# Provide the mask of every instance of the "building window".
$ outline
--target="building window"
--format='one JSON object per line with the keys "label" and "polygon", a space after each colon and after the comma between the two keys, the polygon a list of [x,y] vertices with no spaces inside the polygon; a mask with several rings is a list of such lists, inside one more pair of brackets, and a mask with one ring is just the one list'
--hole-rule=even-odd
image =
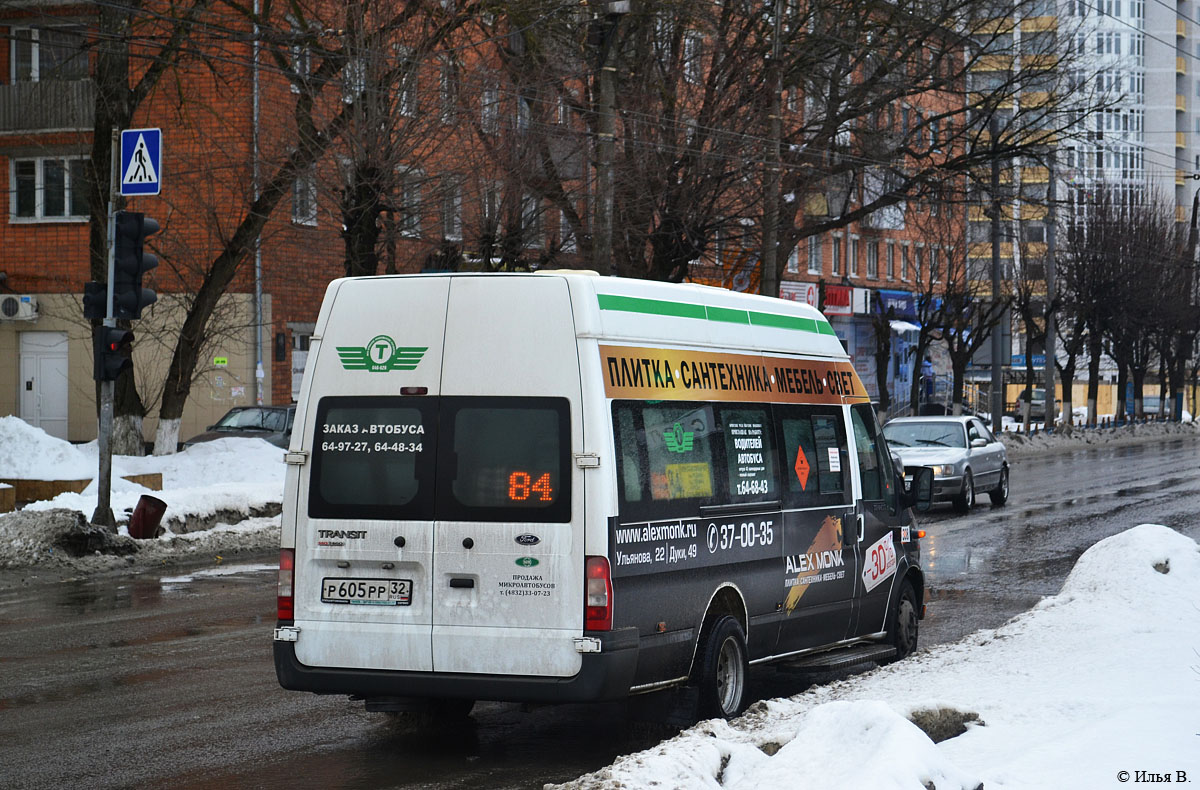
{"label": "building window", "polygon": [[452,241],[461,241],[463,228],[462,223],[462,186],[455,180],[447,180],[443,187],[442,204],[442,234],[444,239]]}
{"label": "building window", "polygon": [[924,252],[922,247],[918,246],[915,250],[913,262],[913,270],[914,278],[920,286],[922,283],[922,274],[923,258]]}
{"label": "building window", "polygon": [[561,250],[564,252],[575,252],[577,249],[577,245],[574,231],[571,225],[567,212],[560,212],[560,228]]}
{"label": "building window", "polygon": [[901,280],[906,281],[909,279],[910,245],[906,244],[901,246]]}
{"label": "building window", "polygon": [[886,244],[886,275],[888,280],[895,279],[895,246],[894,242],[889,240]]}
{"label": "building window", "polygon": [[857,236],[851,236],[851,245],[849,257],[849,276],[853,278],[858,276],[858,264],[860,256],[860,238]]}
{"label": "building window", "polygon": [[819,275],[823,272],[822,247],[822,242],[820,236],[812,236],[808,241],[808,273]]}
{"label": "building window", "polygon": [[441,63],[440,84],[440,94],[441,116],[443,123],[452,123],[456,112],[459,92],[457,71],[455,63],[449,58],[444,58]]}
{"label": "building window", "polygon": [[293,184],[293,194],[292,221],[297,224],[311,226],[317,226],[317,187],[315,174],[311,168],[297,177]]}
{"label": "building window", "polygon": [[367,65],[365,60],[358,56],[347,61],[342,71],[342,102],[349,104],[355,102],[365,92],[367,85]]}
{"label": "building window", "polygon": [[308,32],[297,19],[289,15],[287,19],[293,41],[289,48],[290,52],[290,63],[292,70],[290,88],[293,93],[300,92],[301,86],[307,82],[311,74],[312,64],[312,53],[311,44],[304,39]]}
{"label": "building window", "polygon": [[515,127],[521,133],[527,133],[530,129],[532,117],[532,110],[530,102],[528,98],[521,96],[517,98],[516,109]]}
{"label": "building window", "polygon": [[700,35],[695,33],[689,33],[683,37],[683,67],[685,80],[690,83],[697,84],[701,82],[702,76],[702,65],[701,61],[702,47],[702,39]]}
{"label": "building window", "polygon": [[525,242],[525,246],[533,248],[540,247],[542,243],[541,214],[540,202],[536,196],[531,194],[527,194],[522,197],[521,208],[521,223],[522,235]]}
{"label": "building window", "polygon": [[85,34],[85,30],[78,26],[58,26],[50,27],[11,28],[11,79],[15,82],[24,82],[54,80],[80,80],[88,78],[88,59]]}
{"label": "building window", "polygon": [[939,281],[941,276],[940,271],[940,262],[939,249],[933,248],[928,251],[929,253],[930,283]]}
{"label": "building window", "polygon": [[842,239],[841,234],[834,234],[832,241],[832,275],[836,277],[842,275]]}
{"label": "building window", "polygon": [[484,87],[481,98],[481,125],[483,133],[494,134],[498,131],[499,107],[499,90],[494,84]]}
{"label": "building window", "polygon": [[872,241],[867,244],[866,251],[867,255],[866,272],[867,279],[878,279],[878,258],[879,246],[877,241]]}
{"label": "building window", "polygon": [[421,190],[423,175],[416,171],[404,173],[400,176],[399,198],[401,203],[398,229],[401,234],[409,238],[421,237]]}
{"label": "building window", "polygon": [[799,274],[799,252],[798,245],[793,247],[789,254],[787,262],[787,272],[794,274]]}
{"label": "building window", "polygon": [[87,195],[86,158],[40,158],[12,160],[12,181],[11,216],[15,219],[86,219],[89,214]]}
{"label": "building window", "polygon": [[418,63],[409,49],[401,46],[397,51],[399,62],[399,79],[397,87],[398,94],[396,106],[401,114],[414,118],[419,113],[418,90]]}

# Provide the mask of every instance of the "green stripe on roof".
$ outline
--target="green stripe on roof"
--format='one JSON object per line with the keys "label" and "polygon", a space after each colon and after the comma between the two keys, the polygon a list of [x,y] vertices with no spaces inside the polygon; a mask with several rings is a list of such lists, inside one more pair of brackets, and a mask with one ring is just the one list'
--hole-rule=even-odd
{"label": "green stripe on roof", "polygon": [[705,307],[700,305],[607,294],[598,294],[598,300],[600,309],[690,318],[705,319],[706,315]]}
{"label": "green stripe on roof", "polygon": [[766,327],[836,336],[835,332],[826,320],[780,314],[744,310],[610,294],[597,294],[598,304],[601,310],[605,310],[697,319]]}
{"label": "green stripe on roof", "polygon": [[708,320],[725,322],[729,323],[746,324],[750,323],[749,314],[744,310],[731,309],[711,306],[707,306],[706,310]]}
{"label": "green stripe on roof", "polygon": [[813,319],[802,317],[756,312],[750,312],[750,321],[752,325],[818,333],[818,322]]}

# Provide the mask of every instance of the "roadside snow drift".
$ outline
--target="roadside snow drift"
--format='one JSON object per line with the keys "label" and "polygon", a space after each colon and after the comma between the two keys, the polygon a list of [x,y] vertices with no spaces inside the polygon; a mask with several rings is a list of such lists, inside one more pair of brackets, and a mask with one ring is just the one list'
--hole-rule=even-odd
{"label": "roadside snow drift", "polygon": [[[918,790],[1118,787],[1168,775],[1171,782],[1200,781],[1200,551],[1196,542],[1164,526],[1141,525],[1097,543],[1081,556],[1060,592],[998,629],[984,631],[885,668],[783,700],[763,701],[735,722],[707,721],[652,749],[618,759],[612,766],[557,787],[566,789],[719,788],[723,790],[902,789]],[[964,734],[936,743],[908,719],[925,720],[933,710],[967,721]]]}
{"label": "roadside snow drift", "polygon": [[[256,438],[227,438],[199,444],[177,454],[164,456],[113,456],[110,506],[118,522],[125,521],[125,512],[134,508],[142,494],[150,494],[167,502],[166,523],[233,513],[249,518],[258,510],[281,503],[285,468],[282,449]],[[27,504],[25,512],[63,508],[79,511],[90,517],[97,505],[98,450],[96,441],[78,446],[54,437],[16,417],[0,417],[0,479],[93,480],[82,493],[64,493],[50,500]],[[163,490],[156,492],[126,480],[121,476],[161,472]]]}

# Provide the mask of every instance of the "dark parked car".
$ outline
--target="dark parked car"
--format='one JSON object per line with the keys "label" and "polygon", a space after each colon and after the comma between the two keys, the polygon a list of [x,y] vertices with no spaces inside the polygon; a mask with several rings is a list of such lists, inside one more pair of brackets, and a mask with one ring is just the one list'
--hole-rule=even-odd
{"label": "dark parked car", "polygon": [[250,406],[233,408],[216,423],[208,427],[206,432],[193,437],[182,444],[185,449],[196,444],[223,438],[236,437],[250,437],[261,438],[275,445],[287,449],[295,416],[295,405],[290,406]]}

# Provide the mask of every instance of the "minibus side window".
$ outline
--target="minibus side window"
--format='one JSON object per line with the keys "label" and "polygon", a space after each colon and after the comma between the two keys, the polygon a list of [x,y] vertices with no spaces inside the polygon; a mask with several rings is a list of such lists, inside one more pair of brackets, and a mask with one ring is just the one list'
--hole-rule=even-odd
{"label": "minibus side window", "polygon": [[725,495],[724,482],[718,474],[718,451],[724,448],[713,405],[701,403],[615,401],[613,405],[615,442],[622,502],[624,514],[648,518],[666,516],[717,501]]}
{"label": "minibus side window", "polygon": [[868,404],[855,404],[851,410],[851,415],[864,500],[887,500],[890,504],[895,505],[894,479],[890,457],[884,442],[880,440],[880,433],[872,406]]}
{"label": "minibus side window", "polygon": [[775,411],[782,436],[781,463],[785,506],[793,508],[813,507],[848,504],[850,487],[848,463],[844,463],[847,453],[847,443],[841,414],[826,407],[800,406],[776,406]]}
{"label": "minibus side window", "polygon": [[723,431],[729,501],[735,503],[779,500],[778,486],[770,411],[766,408],[722,407],[719,411]]}
{"label": "minibus side window", "polygon": [[645,487],[644,474],[647,465],[639,452],[642,448],[636,437],[634,425],[634,415],[628,407],[617,410],[615,417],[616,443],[621,473],[621,488],[623,500],[630,502],[642,502]]}

